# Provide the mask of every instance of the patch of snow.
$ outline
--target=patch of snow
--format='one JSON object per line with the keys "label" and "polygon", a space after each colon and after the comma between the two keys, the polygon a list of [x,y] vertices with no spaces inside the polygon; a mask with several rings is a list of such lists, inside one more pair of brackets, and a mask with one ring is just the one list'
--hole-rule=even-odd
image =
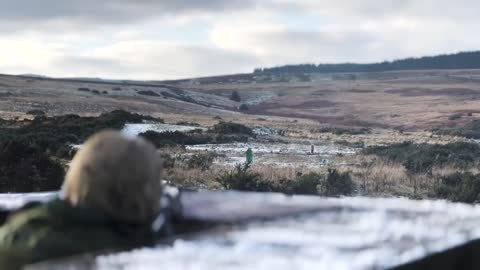
{"label": "patch of snow", "polygon": [[0,208],[14,209],[20,207],[26,203],[32,201],[47,201],[52,199],[57,196],[58,196],[58,192],[46,192],[44,193],[8,193],[0,194]]}
{"label": "patch of snow", "polygon": [[125,124],[125,126],[122,131],[122,132],[128,136],[136,136],[140,134],[141,133],[148,131],[153,131],[161,133],[164,132],[172,132],[176,131],[185,132],[191,131],[196,129],[200,129],[205,130],[205,128],[191,126],[175,125],[168,124],[150,123],[142,123],[140,124]]}
{"label": "patch of snow", "polygon": [[[249,147],[257,154],[273,153],[280,154],[305,154],[310,153],[310,149],[311,145],[299,144],[262,143],[255,143],[242,143],[220,144],[210,144],[186,146],[186,150],[197,151],[214,151],[218,153],[224,153],[228,152],[233,153],[244,153]],[[355,150],[351,148],[334,145],[315,145],[315,153],[321,155],[346,154],[354,154]]]}
{"label": "patch of snow", "polygon": [[262,103],[271,99],[278,96],[275,94],[270,92],[266,92],[253,96],[255,97],[249,97],[242,103],[249,105],[256,105]]}
{"label": "patch of snow", "polygon": [[310,154],[311,149],[311,145],[297,144],[261,143],[233,143],[229,144],[210,144],[186,146],[186,149],[190,151],[208,151],[217,153],[224,157],[217,158],[214,162],[221,165],[232,166],[245,162],[245,153],[248,148],[252,148],[254,155],[254,165],[258,164],[275,166],[276,167],[301,167],[312,168],[325,166],[329,164],[332,157],[339,154],[350,155],[356,153],[355,149],[349,148],[344,146],[332,145],[316,145],[314,155]]}
{"label": "patch of snow", "polygon": [[262,136],[270,136],[278,134],[276,133],[278,132],[274,129],[267,127],[259,127],[257,128],[253,128],[253,130],[254,134]]}

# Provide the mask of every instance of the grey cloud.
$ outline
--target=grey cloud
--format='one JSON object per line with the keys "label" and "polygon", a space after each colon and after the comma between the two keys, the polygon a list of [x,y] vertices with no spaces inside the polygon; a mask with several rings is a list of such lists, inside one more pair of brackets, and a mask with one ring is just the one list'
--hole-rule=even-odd
{"label": "grey cloud", "polygon": [[125,23],[144,20],[151,17],[160,17],[166,15],[173,15],[186,14],[194,12],[203,12],[212,13],[230,10],[235,10],[248,7],[255,3],[253,0],[177,0],[172,1],[168,0],[99,0],[44,0],[40,1],[34,0],[18,0],[14,1],[6,0],[0,0],[0,22],[11,22],[10,26],[17,26],[17,30],[23,27],[35,28],[35,23],[44,23],[52,21],[71,21],[88,24],[92,23]]}
{"label": "grey cloud", "polygon": [[345,20],[362,18],[369,19],[381,19],[394,16],[433,18],[449,20],[474,20],[478,19],[478,10],[480,10],[480,2],[476,0],[458,0],[454,1],[448,0],[360,0],[356,1],[346,0],[338,0],[334,1],[326,0],[287,0],[282,2],[278,2],[272,0],[267,2],[270,7],[275,7],[281,10],[290,9],[300,10],[302,12],[316,12],[323,15],[334,17],[340,20]]}
{"label": "grey cloud", "polygon": [[169,79],[229,74],[239,72],[250,72],[252,68],[252,63],[256,63],[257,59],[253,56],[246,53],[226,50],[202,47],[194,47],[170,46],[154,44],[139,44],[135,53],[131,54],[127,51],[122,53],[123,55],[104,57],[100,56],[96,57],[86,56],[65,55],[55,60],[50,66],[51,68],[47,73],[57,76],[100,77],[122,79],[128,78],[133,79]]}
{"label": "grey cloud", "polygon": [[[361,61],[367,61],[373,55],[379,59],[386,57],[380,52],[375,50],[373,45],[376,40],[375,36],[370,33],[362,32],[348,32],[336,33],[316,31],[308,31],[289,30],[285,31],[278,31],[247,33],[241,38],[240,44],[245,44],[254,48],[261,48],[264,53],[262,58],[265,65],[271,65],[306,62],[306,63]],[[389,47],[393,51],[395,46]]]}
{"label": "grey cloud", "polygon": [[394,33],[390,36],[366,31],[331,32],[286,30],[287,31],[279,31],[243,33],[237,40],[238,48],[245,47],[246,51],[261,51],[260,59],[263,66],[305,63],[324,63],[357,62],[365,63],[409,57],[460,51],[470,48],[475,44],[480,45],[480,38],[470,39],[471,45],[464,42],[453,43],[457,36],[453,35],[440,38],[433,38],[423,33],[408,34]]}

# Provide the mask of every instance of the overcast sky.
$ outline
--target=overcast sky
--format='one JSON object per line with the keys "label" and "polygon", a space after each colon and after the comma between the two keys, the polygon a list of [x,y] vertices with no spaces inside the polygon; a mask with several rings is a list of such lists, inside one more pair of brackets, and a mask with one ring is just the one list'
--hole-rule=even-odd
{"label": "overcast sky", "polygon": [[250,72],[255,68],[299,63],[368,62],[480,49],[480,36],[478,29],[480,22],[480,1],[474,0],[245,0],[67,0],[0,0],[0,73],[20,74],[31,73],[60,77],[97,77],[121,79],[167,79]]}

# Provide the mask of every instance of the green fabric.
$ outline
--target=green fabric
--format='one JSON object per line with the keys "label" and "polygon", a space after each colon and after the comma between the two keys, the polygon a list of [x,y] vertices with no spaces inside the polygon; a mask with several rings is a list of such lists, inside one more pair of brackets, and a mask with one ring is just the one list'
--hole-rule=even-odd
{"label": "green fabric", "polygon": [[247,152],[246,150],[246,163],[250,165],[251,164],[253,163],[253,152],[251,148],[248,148]]}
{"label": "green fabric", "polygon": [[153,243],[153,234],[147,229],[139,230],[140,226],[122,224],[111,219],[96,210],[73,207],[59,199],[21,211],[9,218],[6,224],[0,228],[0,269],[20,269],[19,266],[30,263],[88,252],[109,249],[123,249]]}

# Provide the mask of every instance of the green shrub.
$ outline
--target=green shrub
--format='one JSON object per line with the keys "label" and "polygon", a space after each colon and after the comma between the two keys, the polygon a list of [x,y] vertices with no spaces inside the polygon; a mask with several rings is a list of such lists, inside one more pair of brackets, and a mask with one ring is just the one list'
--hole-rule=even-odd
{"label": "green shrub", "polygon": [[163,168],[167,169],[174,168],[176,163],[176,159],[169,154],[165,153],[162,153],[161,156],[163,163]]}
{"label": "green shrub", "polygon": [[246,104],[242,104],[239,106],[239,110],[242,111],[248,111],[249,110],[249,106]]}
{"label": "green shrub", "polygon": [[355,185],[349,173],[345,172],[346,173],[340,173],[335,169],[328,169],[328,174],[326,180],[322,189],[322,195],[329,196],[334,196],[351,195],[355,189]]}
{"label": "green shrub", "polygon": [[187,126],[200,127],[200,124],[193,122],[184,121],[180,121],[175,124],[177,125],[182,125]]}
{"label": "green shrub", "polygon": [[242,135],[230,135],[207,133],[203,133],[203,130],[197,129],[186,133],[178,131],[170,131],[161,133],[153,131],[147,131],[138,135],[146,139],[151,142],[158,148],[169,146],[183,146],[187,145],[210,144],[217,144],[237,142],[247,142],[249,137]]}
{"label": "green shrub", "polygon": [[69,158],[69,149],[71,144],[78,144],[82,143],[90,136],[99,131],[106,129],[122,129],[126,123],[141,123],[145,120],[150,120],[160,122],[163,120],[118,110],[103,114],[97,117],[81,117],[77,115],[68,115],[49,117],[38,115],[31,121],[28,120],[20,122],[2,122],[0,129],[0,143],[9,141],[13,139],[24,144],[37,149],[49,155],[65,158]]}
{"label": "green shrub", "polygon": [[463,137],[471,139],[480,139],[480,120],[474,120],[462,127],[449,129],[444,129],[434,131],[438,134],[447,135],[449,135]]}
{"label": "green shrub", "polygon": [[440,183],[438,187],[435,192],[435,197],[450,200],[456,202],[475,203],[480,201],[480,174],[475,175],[469,172],[465,173],[458,173],[458,172],[442,178]]}
{"label": "green shrub", "polygon": [[316,133],[316,132],[321,133],[332,133],[336,135],[346,135],[344,134],[353,135],[358,135],[369,134],[371,133],[371,129],[367,128],[356,128],[336,127],[322,127],[324,128],[316,129],[312,129],[311,132]]}
{"label": "green shrub", "polygon": [[237,102],[240,102],[242,100],[238,92],[237,91],[233,91],[230,97],[230,100]]}
{"label": "green shrub", "polygon": [[204,171],[209,169],[212,165],[216,157],[216,154],[212,152],[208,152],[204,153],[197,153],[191,156],[187,161],[187,167],[190,169],[194,168],[198,168]]}
{"label": "green shrub", "polygon": [[27,114],[37,116],[44,116],[46,115],[45,111],[37,109],[34,109],[32,110],[27,111],[26,115]]}
{"label": "green shrub", "polygon": [[463,116],[464,115],[460,113],[456,113],[451,115],[447,118],[452,121],[455,120],[461,119]]}
{"label": "green shrub", "polygon": [[15,140],[0,143],[0,192],[33,192],[58,190],[63,182],[64,172],[63,168],[59,163],[52,160],[42,151]]}
{"label": "green shrub", "polygon": [[294,181],[293,181],[291,190],[293,194],[315,195],[319,194],[318,193],[318,187],[321,183],[322,177],[320,174],[316,173],[311,173],[304,175],[300,176]]}
{"label": "green shrub", "polygon": [[230,122],[224,122],[222,121],[215,125],[210,129],[211,132],[219,134],[241,134],[249,136],[253,136],[254,134],[252,129],[244,125],[236,123]]}
{"label": "green shrub", "polygon": [[249,170],[249,165],[245,164],[244,165],[238,164],[233,170],[225,173],[221,175],[216,179],[225,189],[230,190],[248,191],[263,192],[271,192],[275,190],[271,182],[262,179],[260,175]]}
{"label": "green shrub", "polygon": [[159,94],[151,90],[142,90],[137,92],[139,95],[152,96],[156,97],[161,96]]}
{"label": "green shrub", "polygon": [[457,142],[444,145],[432,144],[416,144],[408,142],[386,146],[371,146],[364,150],[364,154],[374,154],[378,156],[383,157],[390,161],[404,164],[407,170],[412,173],[426,173],[430,172],[433,166],[438,166],[447,164],[451,164],[459,168],[466,168],[473,165],[480,160],[480,145],[475,143]]}

